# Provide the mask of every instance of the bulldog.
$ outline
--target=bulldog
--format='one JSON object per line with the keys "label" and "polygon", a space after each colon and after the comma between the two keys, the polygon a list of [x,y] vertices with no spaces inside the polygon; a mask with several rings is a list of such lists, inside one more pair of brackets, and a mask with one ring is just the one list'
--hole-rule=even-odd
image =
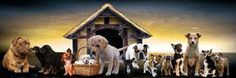
{"label": "bulldog", "polygon": [[31,47],[30,49],[30,44],[29,39],[22,37],[16,37],[18,38],[14,38],[12,41],[11,46],[10,46],[8,51],[7,52],[4,56],[2,64],[4,68],[8,69],[9,71],[13,71],[15,73],[25,73],[29,72],[29,69],[30,65],[28,61],[27,55],[30,51]]}

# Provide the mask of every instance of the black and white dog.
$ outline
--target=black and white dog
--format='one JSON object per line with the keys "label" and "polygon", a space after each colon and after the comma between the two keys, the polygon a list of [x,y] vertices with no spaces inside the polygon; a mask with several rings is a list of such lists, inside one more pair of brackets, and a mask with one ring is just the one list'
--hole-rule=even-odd
{"label": "black and white dog", "polygon": [[202,50],[203,56],[205,57],[204,64],[204,73],[200,75],[203,77],[207,77],[208,75],[212,75],[212,77],[216,77],[215,73],[216,71],[216,67],[215,63],[212,58],[213,56],[212,49],[210,50]]}
{"label": "black and white dog", "polygon": [[184,61],[182,49],[182,44],[178,43],[179,44],[172,44],[171,42],[171,46],[173,47],[175,54],[174,52],[174,57],[172,61],[172,65],[173,64],[176,76],[180,76],[181,73],[185,73],[183,71],[183,64],[184,66],[183,61]]}
{"label": "black and white dog", "polygon": [[145,62],[147,59],[148,45],[140,43],[134,43],[130,45],[129,45],[125,54],[125,61],[124,59],[127,74],[130,74],[133,70],[134,69],[139,69],[138,61],[140,61]]}

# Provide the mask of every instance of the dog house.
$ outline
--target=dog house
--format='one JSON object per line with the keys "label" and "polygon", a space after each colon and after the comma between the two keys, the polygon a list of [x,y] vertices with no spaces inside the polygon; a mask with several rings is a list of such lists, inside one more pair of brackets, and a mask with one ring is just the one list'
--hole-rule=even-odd
{"label": "dog house", "polygon": [[[109,44],[116,47],[116,48],[120,48],[124,46],[126,46],[132,43],[142,43],[142,39],[148,38],[151,37],[151,34],[133,22],[121,13],[110,4],[106,3],[99,9],[85,20],[65,34],[64,37],[68,39],[72,39],[73,51],[76,52],[79,48],[87,45],[87,39],[94,35],[101,35],[105,37],[109,42]],[[83,51],[81,52],[85,52],[87,51]]]}

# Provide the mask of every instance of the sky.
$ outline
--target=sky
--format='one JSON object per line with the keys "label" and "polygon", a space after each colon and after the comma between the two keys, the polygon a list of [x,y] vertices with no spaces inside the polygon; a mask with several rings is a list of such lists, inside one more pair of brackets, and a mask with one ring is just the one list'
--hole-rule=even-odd
{"label": "sky", "polygon": [[174,52],[170,44],[173,43],[182,43],[184,51],[187,45],[187,40],[184,35],[189,32],[200,32],[202,36],[199,43],[200,50],[213,49],[213,51],[224,52],[236,52],[236,41],[235,43],[236,35],[236,20],[235,16],[236,12],[236,2],[220,0],[144,0],[132,1],[124,0],[120,1],[112,0],[86,0],[82,1],[78,0],[14,0],[3,0],[0,4],[0,50],[6,50],[10,45],[12,39],[18,36],[23,36],[29,38],[32,46],[40,46],[47,44],[51,45],[54,50],[58,52],[64,52],[68,48],[72,48],[72,41],[63,37],[63,35],[91,15],[105,3],[109,3],[113,5],[118,11],[122,13],[131,20],[139,25],[146,30],[150,32],[153,36],[147,39],[144,39],[144,43],[148,44],[150,46],[149,51],[152,52]]}

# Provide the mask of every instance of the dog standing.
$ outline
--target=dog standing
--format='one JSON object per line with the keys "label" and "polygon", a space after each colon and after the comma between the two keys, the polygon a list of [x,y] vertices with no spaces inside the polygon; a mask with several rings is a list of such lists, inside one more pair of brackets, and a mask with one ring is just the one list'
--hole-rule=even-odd
{"label": "dog standing", "polygon": [[162,56],[160,55],[150,55],[150,57],[146,62],[145,60],[143,71],[143,73],[147,73],[145,72],[147,71],[152,74],[153,77],[157,77],[156,76],[159,68],[160,71],[160,63],[162,62],[160,62],[162,58]]}
{"label": "dog standing", "polygon": [[198,44],[199,43],[199,39],[201,36],[201,34],[199,33],[188,33],[184,36],[188,39],[188,44],[187,49],[184,55],[184,71],[185,73],[183,75],[187,76],[189,71],[193,71],[194,69],[194,76],[199,76],[200,66],[201,68],[200,63],[200,56]]}
{"label": "dog standing", "polygon": [[147,59],[148,45],[146,44],[138,43],[134,43],[130,45],[129,45],[125,54],[125,58],[124,62],[125,60],[125,65],[127,74],[130,74],[133,70],[134,69],[139,69],[138,61],[143,61],[144,63]]}
{"label": "dog standing", "polygon": [[28,60],[27,55],[30,51],[31,50],[30,47],[30,43],[28,39],[23,37],[18,37],[14,39],[13,40],[9,49],[5,55],[4,56],[2,64],[4,68],[8,69],[9,71],[13,71],[13,72],[18,73],[25,72],[23,73],[28,72],[29,72],[29,68],[30,66]]}
{"label": "dog standing", "polygon": [[69,75],[71,76],[75,74],[75,73],[72,63],[72,55],[71,51],[72,53],[71,49],[68,48],[66,52],[62,55],[62,60],[64,64],[65,74],[64,75],[70,74]]}
{"label": "dog standing", "polygon": [[178,43],[180,44],[171,44],[171,45],[173,48],[175,53],[174,54],[173,62],[172,63],[174,67],[176,76],[180,76],[181,73],[185,73],[183,71],[183,64],[184,66],[183,61],[184,61],[182,49],[182,44]]}
{"label": "dog standing", "polygon": [[173,70],[173,67],[171,62],[172,58],[173,57],[169,55],[165,55],[167,56],[164,56],[161,66],[161,73],[163,76],[163,72],[165,76],[170,75],[171,75],[171,71]]}
{"label": "dog standing", "polygon": [[105,61],[108,61],[108,69],[105,75],[108,76],[112,74],[116,74],[116,76],[119,72],[119,65],[120,67],[119,58],[120,54],[119,50],[120,51],[127,48],[128,47],[125,47],[118,49],[108,44],[108,40],[104,37],[100,35],[96,35],[91,37],[88,39],[88,46],[91,47],[92,52],[91,50],[92,54],[93,52],[97,54],[95,55],[99,55],[99,61],[101,65],[100,70],[98,74],[102,74],[103,72]]}
{"label": "dog standing", "polygon": [[215,72],[216,74],[216,68],[215,63],[212,59],[213,56],[212,49],[210,50],[202,50],[203,56],[205,56],[204,65],[204,73],[200,76],[207,77],[209,75],[210,75],[211,72],[212,77],[216,77]]}
{"label": "dog standing", "polygon": [[228,73],[226,73],[228,77],[229,75],[229,62],[228,58],[224,57],[223,58],[223,54],[218,52],[216,52],[215,54],[214,52],[214,57],[217,71],[219,75],[217,76],[222,77],[223,77],[224,71],[226,67],[226,72]]}

